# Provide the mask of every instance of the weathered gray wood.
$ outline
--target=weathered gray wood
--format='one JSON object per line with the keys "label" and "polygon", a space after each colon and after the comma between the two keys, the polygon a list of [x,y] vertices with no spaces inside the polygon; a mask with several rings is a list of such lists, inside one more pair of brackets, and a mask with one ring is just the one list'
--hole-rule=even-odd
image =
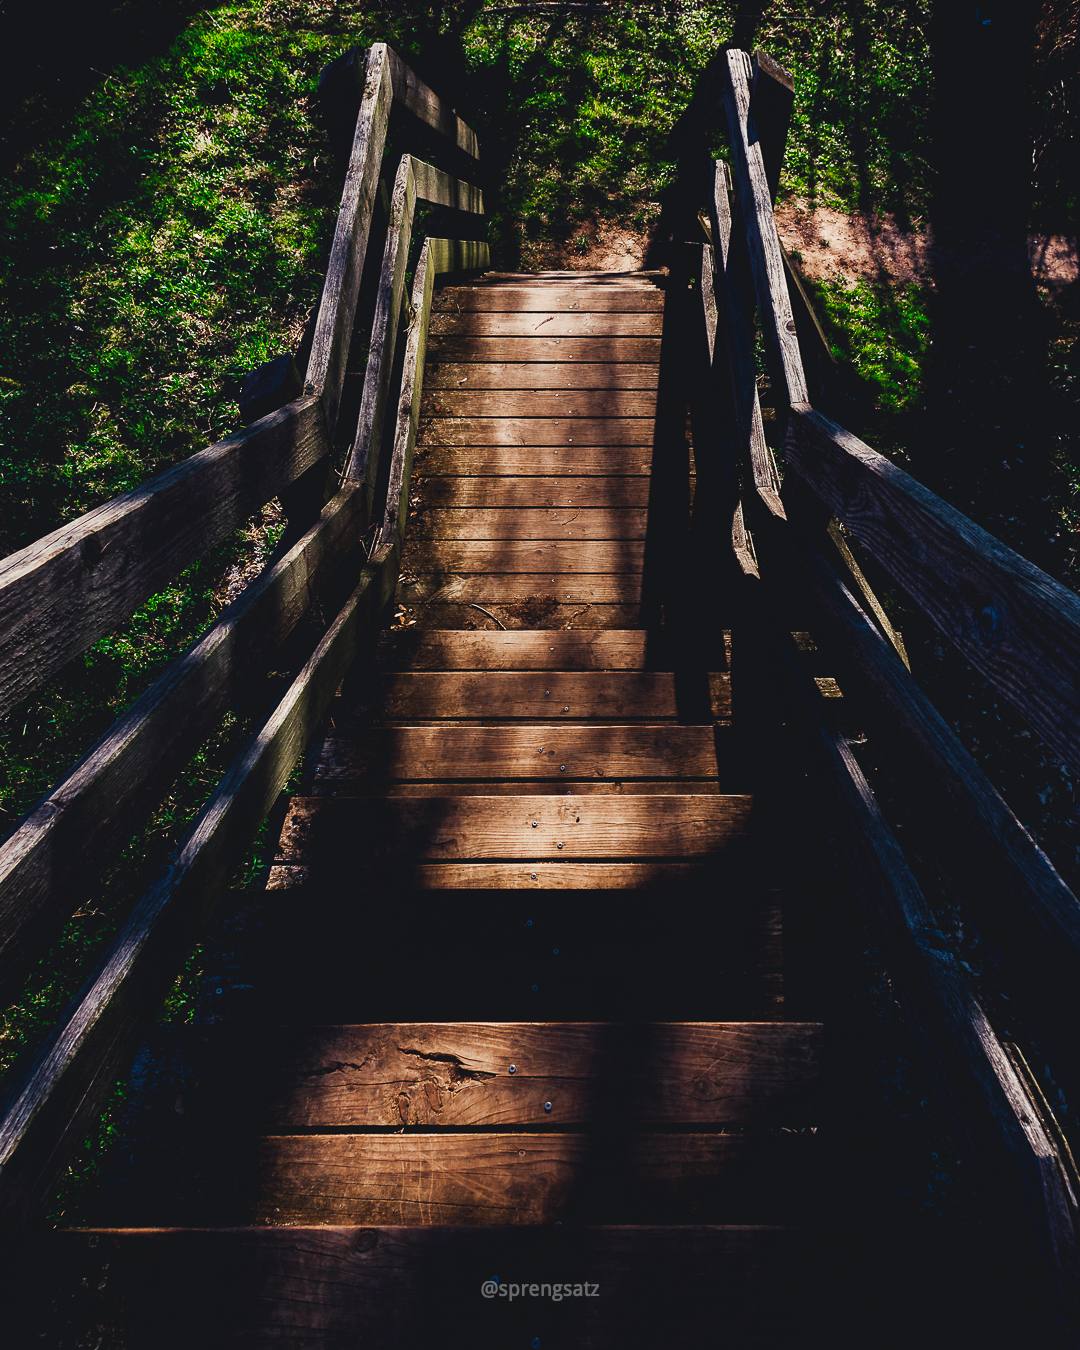
{"label": "weathered gray wood", "polygon": [[602,338],[648,336],[659,335],[662,327],[662,314],[658,312],[592,312],[539,312],[521,313],[490,312],[440,313],[432,316],[432,333],[441,336],[480,337]]}
{"label": "weathered gray wood", "polygon": [[429,390],[445,390],[512,389],[655,390],[659,378],[656,364],[607,362],[599,363],[581,362],[572,369],[564,362],[549,362],[429,363],[424,382]]}
{"label": "weathered gray wood", "polygon": [[505,511],[513,509],[564,509],[569,507],[621,509],[632,508],[644,509],[648,505],[649,483],[644,477],[596,477],[571,475],[560,478],[518,477],[487,478],[477,477],[428,477],[423,481],[422,496],[425,509],[460,510],[483,508]]}
{"label": "weathered gray wood", "polygon": [[538,285],[526,286],[503,284],[498,286],[459,287],[441,295],[438,307],[439,312],[458,313],[473,311],[512,312],[551,311],[593,313],[610,311],[641,312],[661,312],[664,304],[664,292],[654,287],[594,287]]}
{"label": "weathered gray wood", "polygon": [[595,630],[564,632],[489,632],[433,631],[419,633],[397,630],[385,633],[380,642],[380,663],[398,669],[421,670],[589,670],[642,669],[646,664],[647,634],[640,630]]}
{"label": "weathered gray wood", "polygon": [[793,410],[785,450],[787,460],[852,533],[897,580],[971,663],[1011,700],[1071,767],[1080,770],[1080,687],[1075,674],[1080,665],[1080,599],[853,436],[806,405]]}
{"label": "weathered gray wood", "polygon": [[650,857],[694,860],[717,857],[745,835],[752,809],[751,797],[715,794],[621,796],[475,796],[359,798],[293,797],[279,845],[281,862],[331,861],[345,850],[362,849],[369,863],[427,859],[441,861],[522,858],[559,860]]}
{"label": "weathered gray wood", "polygon": [[493,482],[500,477],[545,476],[559,475],[559,481],[576,481],[577,477],[598,476],[648,477],[652,471],[652,446],[647,442],[638,446],[617,444],[596,446],[568,445],[539,447],[507,445],[468,446],[429,444],[424,438],[423,459],[418,465],[418,472],[424,475],[489,477]]}
{"label": "weathered gray wood", "polygon": [[772,210],[772,201],[760,144],[750,111],[749,64],[745,53],[729,49],[723,71],[725,108],[736,168],[737,189],[741,215],[745,228],[751,267],[765,342],[777,387],[785,389],[788,404],[805,402],[807,397],[805,380]]}
{"label": "weathered gray wood", "polygon": [[146,598],[247,519],[257,509],[325,455],[329,445],[318,399],[300,399],[54,532],[0,562],[0,713],[5,712],[50,678],[64,664],[128,617]]}
{"label": "weathered gray wood", "polygon": [[527,537],[519,540],[463,540],[449,539],[415,542],[408,547],[406,565],[416,573],[501,573],[550,572],[549,585],[554,577],[571,574],[591,575],[642,572],[644,556],[644,540],[603,540],[588,543],[566,538],[562,543],[530,541]]}
{"label": "weathered gray wood", "polygon": [[335,428],[381,165],[392,96],[389,51],[380,42],[369,49],[365,70],[365,84],[349,165],[338,215],[305,377],[305,391],[322,396],[328,428],[332,437]]}
{"label": "weathered gray wood", "polygon": [[231,1045],[231,1054],[242,1062],[273,1065],[273,1096],[259,1116],[267,1130],[346,1128],[502,1128],[549,1123],[557,1103],[559,1125],[739,1123],[768,1121],[787,1126],[817,1123],[820,1109],[816,1100],[824,1029],[819,1023],[692,1023],[639,1025],[564,1023],[393,1024],[265,1030],[243,1034]]}
{"label": "weathered gray wood", "polygon": [[[580,418],[568,416],[558,419],[536,417],[528,418],[434,418],[424,425],[422,440],[425,446],[449,445],[458,446],[496,445],[501,446],[652,446],[654,433],[653,418]],[[546,463],[543,472],[551,472]]]}
{"label": "weathered gray wood", "polygon": [[435,238],[428,238],[430,257],[437,273],[465,272],[486,268],[490,261],[490,247],[487,242],[475,241],[464,241]]}
{"label": "weathered gray wood", "polygon": [[494,336],[440,335],[433,332],[429,350],[429,359],[467,363],[579,361],[583,363],[614,363],[651,364],[659,361],[660,336],[605,336],[561,338],[542,334],[530,336]]}
{"label": "weathered gray wood", "polygon": [[[480,189],[410,155],[412,163],[415,189],[418,199],[432,204],[476,214],[484,214],[483,196]],[[452,269],[438,268],[443,271]]]}
{"label": "weathered gray wood", "polygon": [[622,390],[571,388],[569,379],[560,390],[521,389],[504,391],[475,389],[433,390],[424,400],[424,411],[426,415],[471,418],[587,417],[650,418],[655,417],[656,395],[654,390]]}
{"label": "weathered gray wood", "polygon": [[381,714],[388,719],[504,717],[508,718],[577,721],[593,717],[659,720],[677,716],[675,676],[669,671],[554,671],[550,672],[482,671],[412,671],[381,675],[379,683]]}
{"label": "weathered gray wood", "polygon": [[393,50],[387,47],[386,52],[392,79],[394,100],[424,122],[439,132],[461,151],[475,159],[479,159],[479,143],[475,134],[447,104],[422,81],[415,74]]}
{"label": "weathered gray wood", "polygon": [[306,611],[318,589],[353,548],[361,504],[355,491],[344,491],[326,507],[317,523],[273,566],[256,579],[199,640],[189,648],[25,818],[0,848],[0,992],[11,996],[44,942],[79,903],[84,884],[95,878],[149,814],[182,767],[228,709],[243,696],[254,665],[274,652]]}
{"label": "weathered gray wood", "polygon": [[646,521],[644,509],[579,508],[576,504],[563,508],[426,509],[413,518],[410,534],[413,539],[476,540],[562,540],[566,544],[587,540],[639,540],[644,538]]}
{"label": "weathered gray wood", "polygon": [[315,780],[320,786],[363,777],[373,780],[511,779],[700,778],[716,776],[716,748],[712,728],[687,726],[573,727],[534,728],[511,727],[421,728],[373,728],[364,733],[327,737],[315,761]]}

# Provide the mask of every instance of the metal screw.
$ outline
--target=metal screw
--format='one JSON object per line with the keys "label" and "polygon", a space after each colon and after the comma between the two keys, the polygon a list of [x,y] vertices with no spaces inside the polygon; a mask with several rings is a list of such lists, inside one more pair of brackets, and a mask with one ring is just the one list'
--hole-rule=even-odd
{"label": "metal screw", "polygon": [[544,1105],[545,1112],[550,1112],[552,1109],[552,1103],[547,1101]]}
{"label": "metal screw", "polygon": [[508,1072],[512,1075],[516,1073],[516,1065],[512,1063],[509,1067]]}
{"label": "metal screw", "polygon": [[550,690],[545,690],[545,696],[550,696]]}
{"label": "metal screw", "polygon": [[531,872],[531,879],[536,880],[537,878],[537,873],[533,872],[532,874]]}
{"label": "metal screw", "polygon": [[568,705],[563,707],[562,711],[564,712],[568,712],[569,711],[569,707]]}
{"label": "metal screw", "polygon": [[538,750],[538,754],[542,755],[544,752],[544,747],[539,747]]}
{"label": "metal screw", "polygon": [[533,828],[537,828],[538,824],[537,820],[530,823],[531,824]]}
{"label": "metal screw", "polygon": [[561,850],[563,847],[563,843],[559,842],[558,844],[557,842],[557,849]]}
{"label": "metal screw", "polygon": [[565,772],[566,768],[566,766],[564,765],[560,765],[560,770],[561,772]]}

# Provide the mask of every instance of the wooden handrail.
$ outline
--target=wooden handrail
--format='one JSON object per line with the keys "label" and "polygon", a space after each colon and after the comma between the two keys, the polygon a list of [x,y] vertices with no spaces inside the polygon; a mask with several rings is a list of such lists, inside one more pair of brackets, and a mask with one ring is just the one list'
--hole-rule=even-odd
{"label": "wooden handrail", "polygon": [[130,616],[140,604],[227,535],[328,452],[329,445],[319,399],[307,397],[294,402],[55,531],[0,562],[0,716],[51,678],[62,666]]}

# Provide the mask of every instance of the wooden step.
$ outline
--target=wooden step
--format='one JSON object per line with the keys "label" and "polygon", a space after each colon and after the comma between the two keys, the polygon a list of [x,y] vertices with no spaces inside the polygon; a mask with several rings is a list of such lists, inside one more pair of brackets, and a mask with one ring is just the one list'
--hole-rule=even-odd
{"label": "wooden step", "polygon": [[663,291],[653,286],[600,286],[584,287],[574,284],[521,284],[505,283],[499,286],[447,288],[440,293],[435,308],[436,312],[508,311],[513,312],[546,311],[596,313],[615,311],[657,312],[663,309],[665,296]]}
{"label": "wooden step", "polygon": [[391,669],[420,671],[427,670],[641,670],[647,665],[649,639],[645,631],[584,629],[571,631],[465,632],[452,630],[416,632],[396,629],[382,634],[379,646],[379,664]]}
{"label": "wooden step", "polygon": [[434,389],[426,393],[422,402],[422,415],[435,417],[518,418],[542,417],[549,418],[654,418],[656,408],[656,389],[593,389],[575,385],[572,380],[565,380],[559,389],[536,389],[490,390],[459,387],[454,389]]}
{"label": "wooden step", "polygon": [[649,433],[640,444],[594,446],[581,444],[580,435],[573,445],[536,447],[524,439],[519,445],[461,445],[447,446],[424,441],[418,453],[417,470],[418,474],[499,477],[513,478],[532,475],[549,478],[556,474],[561,479],[591,476],[608,477],[615,475],[646,478],[652,471],[652,441]]}
{"label": "wooden step", "polygon": [[497,390],[568,388],[595,390],[655,390],[658,383],[658,365],[651,363],[565,361],[529,362],[446,362],[429,360],[424,371],[424,390],[488,389]]}
{"label": "wooden step", "polygon": [[711,726],[630,726],[484,727],[410,727],[378,728],[326,738],[316,760],[315,781],[320,788],[343,788],[350,780],[371,779],[375,784],[395,780],[551,779],[565,782],[582,779],[610,779],[715,778],[717,770],[716,743]]}
{"label": "wooden step", "polygon": [[494,796],[359,798],[293,797],[279,843],[278,863],[303,863],[313,860],[326,867],[346,867],[349,855],[368,862],[470,861],[519,859],[556,861],[655,858],[715,860],[745,836],[752,810],[752,798],[746,795],[688,794],[624,796]]}
{"label": "wooden step", "polygon": [[[642,621],[641,597],[622,603],[571,602],[533,593],[521,594],[515,599],[502,595],[481,600],[475,593],[479,588],[471,588],[459,577],[459,584],[435,586],[428,581],[414,585],[402,583],[396,597],[397,604],[410,607],[407,617],[420,631],[493,629],[497,620],[507,630],[574,631],[578,625],[592,631],[604,629],[623,630]],[[497,617],[492,619],[474,607],[478,604]]]}
{"label": "wooden step", "polygon": [[[310,1129],[501,1128],[558,1124],[561,1128],[611,1124],[619,1127],[771,1124],[796,1128],[818,1124],[822,1024],[768,1022],[684,1024],[536,1023],[391,1024],[243,1029],[229,1039],[224,1061],[246,1065],[259,1090],[256,1110],[263,1129],[279,1133]],[[211,1114],[218,1108],[210,1101],[202,1109]],[[230,1100],[228,1115],[238,1114]]]}
{"label": "wooden step", "polygon": [[[558,671],[542,672],[490,670],[486,671],[403,671],[376,676],[363,702],[383,720],[398,721],[499,718],[552,723],[602,719],[609,722],[660,721],[679,717],[677,676],[671,671]],[[729,684],[727,673],[717,672],[710,678],[714,717],[726,716]]]}
{"label": "wooden step", "polygon": [[[640,573],[605,574],[569,573],[552,575],[543,573],[423,573],[400,583],[397,596],[399,603],[419,602],[438,604],[514,605],[524,607],[526,615],[538,606],[546,617],[555,606],[613,606],[631,610],[636,615],[642,599],[642,577]],[[567,614],[562,627],[575,616]],[[576,617],[581,618],[585,611],[579,608]],[[626,615],[617,626],[626,626]],[[542,625],[530,622],[530,628]]]}
{"label": "wooden step", "polygon": [[427,508],[409,521],[409,540],[517,540],[530,542],[549,539],[566,540],[643,540],[647,516],[643,509],[597,509],[571,505],[561,508],[541,507],[509,509],[500,508],[453,510]]}
{"label": "wooden step", "polygon": [[564,362],[658,364],[660,356],[660,336],[614,336],[560,337],[540,332],[530,336],[445,334],[433,333],[428,339],[427,360],[478,363]]}
{"label": "wooden step", "polygon": [[531,477],[525,476],[490,478],[457,476],[428,477],[416,486],[422,494],[425,511],[434,508],[450,509],[523,510],[579,508],[644,509],[648,504],[650,484],[644,477]]}
{"label": "wooden step", "polygon": [[[575,520],[571,529],[563,528],[563,538],[554,541],[551,537],[559,529],[554,523],[545,540],[542,532],[523,529],[521,539],[424,539],[420,530],[404,552],[405,565],[416,574],[504,574],[517,575],[550,573],[546,581],[550,587],[556,577],[569,575],[606,576],[641,573],[644,565],[644,539],[587,540],[579,537],[578,525]],[[449,531],[453,527],[442,524],[432,527]]]}
{"label": "wooden step", "polygon": [[492,312],[432,313],[429,332],[434,336],[501,336],[540,337],[546,340],[570,337],[620,337],[657,336],[662,332],[663,318],[662,312],[585,312],[551,310],[547,312]]}
{"label": "wooden step", "polygon": [[[532,417],[473,418],[437,417],[426,423],[422,435],[422,446],[469,446],[490,445],[504,447],[543,446],[652,446],[655,432],[654,419],[650,416],[632,417]],[[542,472],[551,473],[551,465],[546,463]],[[612,468],[607,466],[605,473],[613,473]]]}

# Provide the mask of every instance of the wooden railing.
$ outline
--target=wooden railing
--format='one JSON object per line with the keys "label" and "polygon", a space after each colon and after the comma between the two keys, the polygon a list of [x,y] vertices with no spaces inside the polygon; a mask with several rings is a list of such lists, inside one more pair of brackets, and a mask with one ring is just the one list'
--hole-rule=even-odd
{"label": "wooden railing", "polygon": [[[84,878],[97,876],[155,808],[184,764],[294,628],[317,594],[351,592],[281,701],[225,774],[152,887],[144,894],[56,1027],[14,1066],[0,1096],[0,1216],[9,1225],[38,1215],[146,1021],[161,1002],[358,651],[364,632],[381,623],[397,584],[433,287],[437,274],[485,268],[489,260],[485,242],[426,239],[419,254],[410,305],[404,303],[404,282],[418,200],[483,215],[480,190],[406,154],[394,177],[375,311],[357,322],[357,304],[369,246],[391,107],[396,104],[447,138],[455,152],[478,156],[476,135],[382,43],[334,64],[337,100],[356,124],[331,256],[312,332],[302,346],[303,389],[291,356],[272,362],[248,383],[265,412],[252,425],[0,563],[0,709],[5,712],[134,611],[142,602],[276,495],[294,506],[288,546],[26,817],[0,848],[0,988],[9,998],[79,902]],[[303,481],[325,484],[353,331],[369,341],[360,413],[339,490],[331,498],[301,490]],[[369,556],[362,549],[385,454],[390,481]],[[404,309],[407,328],[400,388],[391,384]],[[382,434],[388,406],[394,419],[392,436]]]}
{"label": "wooden railing", "polygon": [[[845,700],[857,703],[889,780],[953,886],[985,931],[1014,958],[1017,976],[1062,1080],[1080,1085],[1080,1058],[1073,1040],[1073,992],[1080,982],[1080,904],[912,677],[902,642],[856,566],[836,521],[875,559],[977,669],[1020,710],[1070,767],[1080,771],[1080,600],[812,407],[807,368],[819,368],[822,340],[777,239],[772,209],[792,99],[791,78],[767,59],[728,49],[715,57],[675,132],[688,230],[697,206],[713,242],[683,249],[672,269],[702,279],[699,329],[706,334],[714,399],[703,406],[729,409],[718,425],[694,425],[699,474],[706,445],[714,445],[735,558],[747,589],[746,624],[771,667],[784,672],[779,691],[800,733],[816,792],[826,800],[850,880],[888,963],[891,982],[993,1216],[1011,1243],[1021,1231],[1046,1281],[1041,1290],[1060,1326],[1080,1327],[1080,1265],[1077,1250],[1077,1177],[1068,1146],[1020,1052],[999,1042],[851,751],[779,617],[798,593],[809,614],[814,637],[832,652]],[[753,352],[755,309],[775,401],[786,474],[783,481],[764,431]],[[734,183],[725,163],[707,159],[702,132],[719,124],[728,132]]]}

